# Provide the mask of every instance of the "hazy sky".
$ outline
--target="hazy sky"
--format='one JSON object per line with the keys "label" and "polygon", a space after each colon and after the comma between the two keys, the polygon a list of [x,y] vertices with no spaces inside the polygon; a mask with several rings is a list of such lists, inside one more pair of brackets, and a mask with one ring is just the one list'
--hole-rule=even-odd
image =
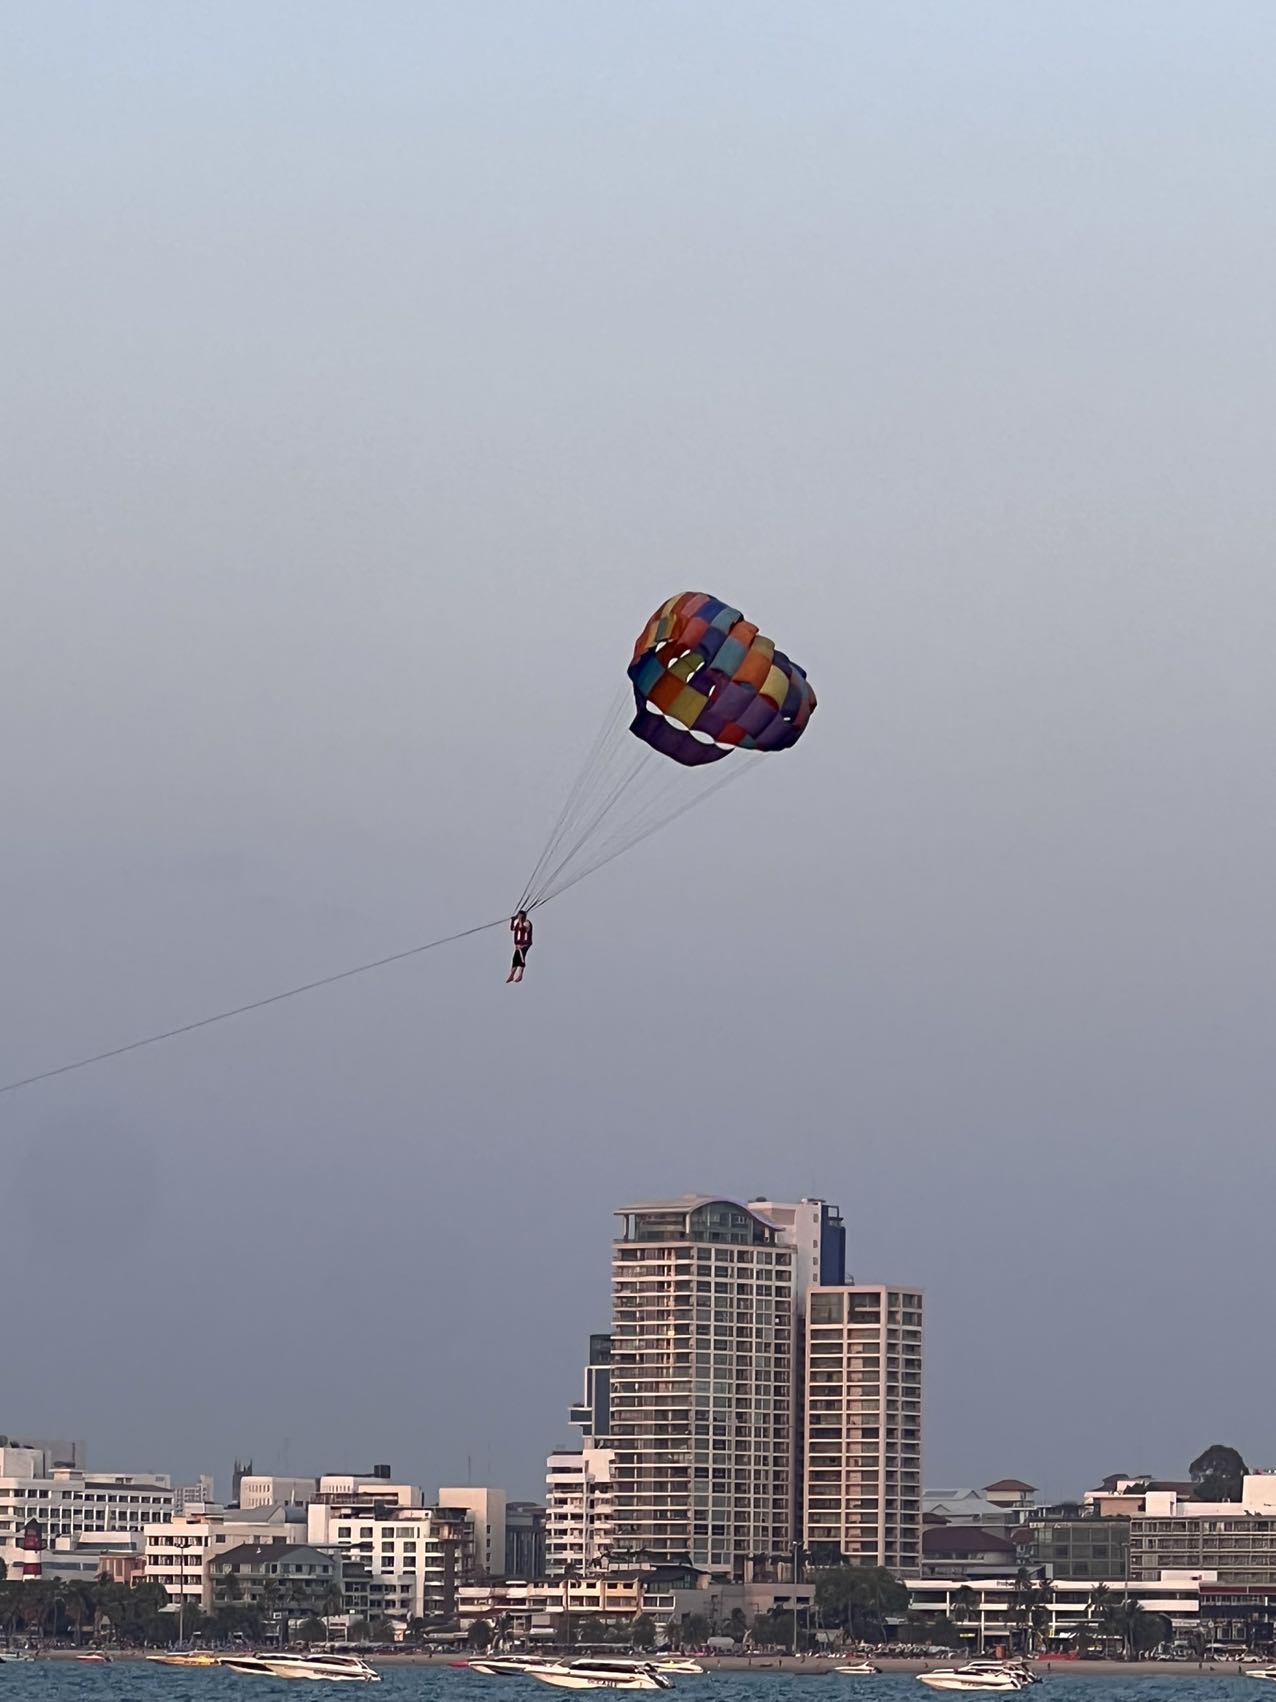
{"label": "hazy sky", "polygon": [[667,594],[696,587],[738,603],[811,671],[821,706],[804,744],[543,912],[527,984],[510,991],[499,933],[0,1102],[7,1364],[0,1429],[87,1435],[97,1464],[226,1474],[233,1454],[300,1471],[392,1464],[431,1487],[466,1474],[537,1494],[546,1450],[567,1438],[587,1332],[606,1323],[610,1211],[628,1197],[696,1190],[826,1196],[845,1208],[856,1276],[923,1283],[929,1295],[927,1481],[976,1484],[1009,1473],[1064,1493],[1120,1468],[1175,1473],[1215,1439],[1276,1465],[1276,1363],[1271,1356],[1274,863],[1276,9],[1262,3],[664,3],[9,3],[0,62],[3,175],[3,990],[0,1073],[7,1079],[497,915],[513,903],[644,619]]}

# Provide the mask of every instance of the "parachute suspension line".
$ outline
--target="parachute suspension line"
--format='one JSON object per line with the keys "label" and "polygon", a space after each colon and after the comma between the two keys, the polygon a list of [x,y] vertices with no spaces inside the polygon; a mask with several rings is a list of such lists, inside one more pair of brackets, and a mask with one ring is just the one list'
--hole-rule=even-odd
{"label": "parachute suspension line", "polygon": [[548,882],[542,896],[535,900],[533,908],[546,904],[605,866],[737,781],[748,772],[761,766],[760,762],[733,764],[728,772],[683,801],[671,811],[661,813],[657,818],[634,830],[612,835],[601,844],[580,864]]}
{"label": "parachute suspension line", "polygon": [[398,963],[440,947],[507,924],[509,919],[502,917],[379,958],[222,1011],[26,1077],[0,1084],[0,1095],[94,1065],[267,1007],[318,989]]}
{"label": "parachute suspension line", "polygon": [[605,748],[618,741],[617,735],[632,695],[627,685],[620,688],[608,705],[591,748],[587,754],[520,898],[518,909],[526,908],[547,866],[551,862],[563,840],[573,831],[576,809],[586,788],[601,762]]}

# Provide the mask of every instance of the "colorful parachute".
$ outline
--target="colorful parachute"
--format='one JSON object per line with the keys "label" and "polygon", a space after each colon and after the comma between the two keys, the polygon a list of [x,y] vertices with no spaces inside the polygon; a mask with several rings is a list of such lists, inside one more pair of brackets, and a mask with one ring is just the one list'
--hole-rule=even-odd
{"label": "colorful parachute", "polygon": [[792,745],[800,737],[817,703],[804,671],[795,664],[737,610],[703,593],[682,593],[661,606],[638,639],[628,672],[633,685],[637,711],[630,730],[662,754],[690,767],[719,760],[736,748],[774,752]]}
{"label": "colorful parachute", "polygon": [[817,704],[803,669],[794,663],[737,610],[703,593],[682,593],[664,603],[641,632],[627,671],[629,683],[609,712],[516,907],[528,911],[548,901],[700,803],[755,765],[735,762],[721,776],[705,777],[698,770],[738,751],[774,752],[797,743]]}

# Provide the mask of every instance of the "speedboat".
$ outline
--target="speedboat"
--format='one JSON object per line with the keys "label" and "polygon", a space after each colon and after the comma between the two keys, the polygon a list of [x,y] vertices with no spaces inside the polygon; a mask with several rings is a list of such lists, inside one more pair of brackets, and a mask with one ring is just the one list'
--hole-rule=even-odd
{"label": "speedboat", "polygon": [[78,1654],[74,1657],[79,1662],[91,1664],[110,1664],[111,1656],[99,1651],[90,1651]]}
{"label": "speedboat", "polygon": [[185,1668],[212,1668],[221,1664],[219,1657],[209,1651],[195,1650],[186,1650],[146,1655],[146,1660],[152,1663]]}
{"label": "speedboat", "polygon": [[674,1657],[654,1657],[649,1664],[658,1672],[670,1674],[695,1675],[703,1675],[706,1670],[699,1662],[688,1658]]}
{"label": "speedboat", "polygon": [[649,1662],[603,1658],[550,1664],[546,1667],[532,1669],[530,1676],[554,1687],[572,1690],[607,1688],[634,1690],[673,1689],[673,1681]]}
{"label": "speedboat", "polygon": [[558,1666],[562,1663],[553,1657],[530,1655],[497,1655],[468,1660],[463,1664],[468,1670],[489,1676],[516,1676],[532,1673],[541,1668]]}
{"label": "speedboat", "polygon": [[1034,1678],[1003,1664],[990,1662],[973,1662],[961,1668],[942,1668],[918,1675],[920,1683],[932,1689],[942,1691],[967,1692],[1018,1691],[1035,1682]]}
{"label": "speedboat", "polygon": [[225,1657],[221,1664],[240,1674],[292,1679],[349,1682],[380,1682],[380,1674],[365,1661],[354,1655],[330,1654],[293,1655],[284,1654]]}
{"label": "speedboat", "polygon": [[834,1673],[841,1676],[869,1676],[879,1674],[881,1669],[869,1660],[865,1659],[857,1662],[851,1662],[840,1665],[833,1669]]}
{"label": "speedboat", "polygon": [[1244,1670],[1243,1676],[1255,1679],[1276,1682],[1276,1667],[1255,1666]]}
{"label": "speedboat", "polygon": [[1034,1671],[1027,1661],[1019,1659],[1006,1659],[998,1660],[976,1659],[962,1664],[957,1670],[964,1674],[1008,1673],[1028,1684],[1041,1683],[1041,1675]]}

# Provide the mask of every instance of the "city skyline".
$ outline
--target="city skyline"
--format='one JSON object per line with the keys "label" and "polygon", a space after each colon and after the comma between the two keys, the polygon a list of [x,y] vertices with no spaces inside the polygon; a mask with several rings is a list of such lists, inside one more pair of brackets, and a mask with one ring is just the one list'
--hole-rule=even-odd
{"label": "city skyline", "polygon": [[[264,1467],[391,1460],[416,1480],[535,1487],[599,1310],[613,1204],[702,1188],[841,1201],[854,1276],[926,1292],[929,1467],[940,1482],[1022,1475],[1061,1495],[1096,1471],[1188,1460],[1211,1435],[1276,1459],[1276,1363],[1255,1349],[1270,1287],[1273,906],[1271,462],[1275,8],[1261,0],[1174,4],[649,0],[171,6],[40,0],[5,43],[0,89],[7,194],[5,536],[5,960],[0,986],[0,1081],[7,1083],[477,925],[492,932],[0,1099],[8,1270],[40,1294],[9,1421],[37,1435],[89,1430],[97,1458],[193,1475],[252,1452]],[[820,705],[802,739],[541,911],[525,984],[509,989],[508,919],[654,608],[690,589],[742,608],[809,670]],[[1191,1244],[1192,1279],[1168,1281],[1170,1240]]]}

